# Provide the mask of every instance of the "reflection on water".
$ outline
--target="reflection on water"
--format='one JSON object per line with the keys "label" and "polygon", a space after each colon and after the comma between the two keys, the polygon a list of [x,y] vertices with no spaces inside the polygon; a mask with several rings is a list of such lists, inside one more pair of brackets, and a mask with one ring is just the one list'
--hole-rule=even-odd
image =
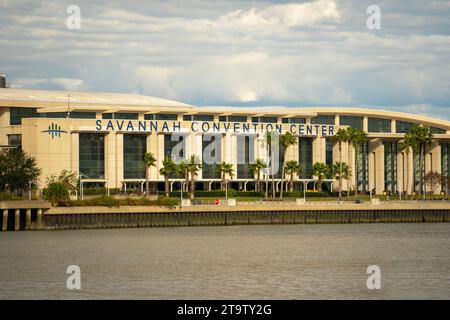
{"label": "reflection on water", "polygon": [[[358,225],[287,225],[129,229],[26,232],[0,232],[0,298],[61,298],[188,299],[323,299],[372,298],[376,299],[411,298],[450,298],[450,224],[362,224]],[[81,267],[81,291],[69,291],[66,287],[66,267],[74,264]],[[370,265],[377,265],[381,267],[382,290],[368,290],[366,286],[366,268]]]}

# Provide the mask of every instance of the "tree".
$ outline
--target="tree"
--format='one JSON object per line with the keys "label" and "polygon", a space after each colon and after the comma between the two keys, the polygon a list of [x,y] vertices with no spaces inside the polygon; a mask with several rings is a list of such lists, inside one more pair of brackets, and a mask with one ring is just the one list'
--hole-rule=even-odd
{"label": "tree", "polygon": [[367,133],[360,129],[354,129],[349,133],[352,135],[352,139],[355,150],[355,197],[357,197],[358,191],[358,163],[359,153],[365,144],[369,142],[369,137],[368,139]]}
{"label": "tree", "polygon": [[298,140],[296,136],[290,132],[288,130],[286,133],[280,136],[280,140],[279,142],[281,147],[283,147],[284,151],[283,163],[282,168],[281,180],[280,199],[284,198],[283,197],[283,191],[285,175],[285,170],[287,154],[288,148],[293,145],[297,144]]}
{"label": "tree", "polygon": [[328,167],[325,163],[319,162],[315,162],[312,169],[313,176],[317,177],[317,189],[320,193],[322,190],[322,181],[327,177],[328,173]]}
{"label": "tree", "polygon": [[202,167],[202,165],[201,161],[199,157],[195,155],[191,155],[190,159],[188,163],[188,166],[191,179],[190,186],[190,198],[194,200],[195,190],[195,177],[197,176],[198,172]]}
{"label": "tree", "polygon": [[149,177],[150,173],[149,171],[150,167],[152,167],[156,166],[157,159],[156,158],[153,153],[149,152],[146,152],[144,156],[144,160],[146,165],[146,193],[148,194],[150,193],[149,182]]}
{"label": "tree", "polygon": [[52,205],[53,206],[65,205],[69,200],[69,192],[65,184],[61,182],[50,182],[52,183],[48,184],[46,188],[44,188],[42,193],[45,200],[49,201]]}
{"label": "tree", "polygon": [[46,182],[47,186],[52,183],[62,183],[66,185],[70,185],[76,187],[78,183],[79,179],[79,175],[78,175],[77,171],[73,171],[65,169],[63,169],[60,173],[59,175],[54,174],[50,174],[46,179]]}
{"label": "tree", "polygon": [[[272,180],[272,197],[274,200],[275,196],[275,190],[274,169],[274,162],[273,164],[274,159],[271,157],[272,145],[272,138],[275,133],[271,131],[266,131],[265,134],[265,139],[266,143],[265,145],[268,164],[270,164],[270,169],[272,170],[271,174]],[[266,181],[266,185],[265,196],[266,200],[268,198],[269,180],[268,181],[269,175],[269,170],[267,170]]]}
{"label": "tree", "polygon": [[[336,162],[334,163],[332,173],[333,171],[333,178],[339,181],[342,186],[341,181],[345,179],[348,180],[351,176],[351,167],[344,162]],[[339,192],[339,200],[341,200],[341,192]]]}
{"label": "tree", "polygon": [[163,161],[162,164],[162,168],[160,168],[159,173],[164,176],[165,182],[165,197],[169,198],[169,176],[176,174],[178,170],[177,166],[170,157],[166,157]]}
{"label": "tree", "polygon": [[255,190],[255,191],[259,192],[260,186],[260,178],[261,170],[265,168],[267,168],[267,164],[261,159],[257,158],[259,159],[256,159],[254,164],[251,165],[251,170],[254,176],[255,175],[256,175]]}
{"label": "tree", "polygon": [[296,172],[299,176],[301,173],[301,168],[298,162],[294,160],[291,160],[286,162],[285,173],[289,175],[290,175],[290,191],[293,192],[294,190],[294,174],[296,174]]}
{"label": "tree", "polygon": [[29,187],[30,184],[36,184],[41,171],[36,165],[36,161],[34,157],[29,157],[21,148],[16,148],[14,149],[8,149],[0,150],[0,192],[6,192],[4,191],[14,192],[22,190]]}
{"label": "tree", "polygon": [[178,172],[182,173],[184,177],[185,181],[184,186],[185,186],[183,191],[188,191],[189,189],[189,164],[186,160],[182,160],[178,165]]}
{"label": "tree", "polygon": [[430,186],[430,190],[433,191],[436,186],[442,181],[442,177],[440,173],[436,171],[431,171],[427,173],[425,177],[425,182]]}
{"label": "tree", "polygon": [[[342,143],[346,142],[348,139],[347,134],[347,130],[343,129],[339,129],[336,134],[332,137],[332,143],[334,144],[338,144],[339,150],[340,161],[336,163],[338,163],[342,165],[345,163],[342,160]],[[339,179],[339,199],[341,199],[342,193],[342,179]],[[343,168],[339,168],[338,172],[343,172]],[[335,172],[334,167],[333,168],[333,172]]]}
{"label": "tree", "polygon": [[225,190],[225,185],[226,175],[228,175],[232,180],[234,173],[233,175],[234,170],[233,169],[233,165],[225,162],[221,162],[219,166],[219,170],[221,174],[221,180],[222,190]]}
{"label": "tree", "polygon": [[408,139],[414,151],[418,153],[419,159],[419,166],[420,182],[419,193],[425,195],[424,188],[424,179],[425,181],[424,173],[424,169],[425,153],[426,147],[432,144],[434,138],[430,128],[426,127],[422,127],[417,125],[413,125],[410,132],[405,135],[405,140]]}

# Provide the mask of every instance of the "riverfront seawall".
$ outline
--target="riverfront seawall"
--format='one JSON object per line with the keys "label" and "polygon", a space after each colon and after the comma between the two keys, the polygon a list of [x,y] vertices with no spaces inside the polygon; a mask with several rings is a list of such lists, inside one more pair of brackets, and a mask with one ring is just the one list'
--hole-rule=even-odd
{"label": "riverfront seawall", "polygon": [[41,203],[9,203],[8,206],[3,205],[3,214],[1,218],[2,231],[43,230],[78,229],[109,228],[162,227],[247,225],[258,224],[317,224],[332,223],[336,224],[349,223],[403,223],[450,222],[450,204],[443,202],[404,201],[406,202],[386,202],[376,205],[368,203],[358,204],[315,203],[299,205],[278,203],[271,205],[255,203],[241,204],[234,206],[217,205],[177,207],[172,208],[155,206],[90,207],[66,207],[50,208],[49,204]]}
{"label": "riverfront seawall", "polygon": [[263,205],[238,205],[234,207],[218,206],[203,206],[177,207],[172,209],[160,207],[122,207],[116,208],[94,207],[60,208],[52,208],[43,215],[42,228],[47,230],[56,229],[110,228],[157,227],[202,226],[250,225],[255,224],[294,224],[355,223],[403,223],[436,222],[450,222],[450,206],[445,203],[439,203],[431,204],[412,203],[404,204],[356,205],[352,204],[340,205],[333,204],[323,205],[277,205],[273,206]]}

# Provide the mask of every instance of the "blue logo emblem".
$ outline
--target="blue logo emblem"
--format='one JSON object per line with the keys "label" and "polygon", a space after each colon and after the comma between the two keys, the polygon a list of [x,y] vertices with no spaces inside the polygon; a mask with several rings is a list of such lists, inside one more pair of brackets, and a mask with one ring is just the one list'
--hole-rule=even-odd
{"label": "blue logo emblem", "polygon": [[61,137],[61,133],[66,133],[66,131],[62,130],[61,131],[61,126],[60,126],[56,124],[52,123],[48,128],[48,130],[41,131],[43,132],[47,132],[51,135],[52,139],[55,137]]}

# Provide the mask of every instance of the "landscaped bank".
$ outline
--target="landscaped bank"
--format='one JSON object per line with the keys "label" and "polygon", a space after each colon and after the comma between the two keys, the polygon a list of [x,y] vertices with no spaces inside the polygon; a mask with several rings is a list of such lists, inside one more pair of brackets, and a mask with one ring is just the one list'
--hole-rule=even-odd
{"label": "landscaped bank", "polygon": [[236,225],[255,224],[304,224],[327,223],[375,223],[404,222],[450,222],[450,206],[446,203],[430,203],[412,202],[410,203],[383,203],[378,205],[362,204],[343,204],[285,205],[280,204],[272,206],[255,204],[249,205],[238,205],[234,207],[222,206],[197,206],[168,208],[164,207],[142,207],[138,206],[113,208],[101,207],[71,207],[51,208],[43,214],[42,229],[112,228],[127,227],[165,227],[188,226]]}

